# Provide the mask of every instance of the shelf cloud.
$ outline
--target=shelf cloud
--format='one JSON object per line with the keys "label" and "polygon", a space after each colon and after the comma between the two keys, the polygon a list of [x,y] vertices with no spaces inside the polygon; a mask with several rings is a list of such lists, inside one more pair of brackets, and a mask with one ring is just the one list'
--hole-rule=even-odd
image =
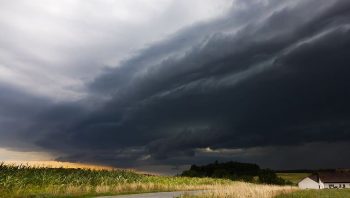
{"label": "shelf cloud", "polygon": [[333,152],[350,155],[350,84],[348,80],[350,73],[350,2],[343,0],[297,0],[289,1],[267,0],[237,0],[233,1],[154,1],[136,1],[122,9],[108,1],[69,1],[59,5],[48,3],[33,5],[29,3],[19,6],[20,1],[1,6],[0,10],[10,10],[0,15],[0,27],[3,31],[0,41],[0,147],[21,151],[43,151],[54,154],[58,160],[100,163],[125,167],[178,166],[194,163],[206,163],[215,160],[235,160],[253,162],[272,168],[316,168],[350,166],[350,161],[334,157]]}

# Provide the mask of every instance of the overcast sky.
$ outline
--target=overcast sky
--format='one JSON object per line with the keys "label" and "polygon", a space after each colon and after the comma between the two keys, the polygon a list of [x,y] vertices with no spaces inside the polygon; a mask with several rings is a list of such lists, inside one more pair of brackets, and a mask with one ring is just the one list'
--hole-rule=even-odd
{"label": "overcast sky", "polygon": [[257,163],[262,166],[277,169],[350,167],[350,138],[350,9],[350,1],[346,0],[135,0],[128,1],[95,0],[0,0],[0,160],[19,159],[27,160],[50,159],[102,164],[171,173],[175,172],[189,164],[231,160]]}

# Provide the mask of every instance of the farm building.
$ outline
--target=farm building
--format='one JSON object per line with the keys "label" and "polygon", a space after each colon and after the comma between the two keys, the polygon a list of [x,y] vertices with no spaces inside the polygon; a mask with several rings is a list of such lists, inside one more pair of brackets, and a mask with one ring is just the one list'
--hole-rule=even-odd
{"label": "farm building", "polygon": [[350,172],[318,172],[320,173],[313,174],[305,178],[298,183],[299,188],[304,189],[314,189],[335,188],[350,188]]}

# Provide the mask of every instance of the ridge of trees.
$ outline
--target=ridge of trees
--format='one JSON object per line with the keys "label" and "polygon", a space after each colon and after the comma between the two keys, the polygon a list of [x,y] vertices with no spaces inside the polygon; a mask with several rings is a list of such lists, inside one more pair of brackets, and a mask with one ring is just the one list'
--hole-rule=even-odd
{"label": "ridge of trees", "polygon": [[277,176],[275,172],[269,169],[261,169],[257,164],[236,162],[232,161],[219,163],[217,160],[213,163],[201,166],[197,165],[192,165],[189,170],[185,170],[180,176],[195,177],[204,177],[221,178],[233,180],[238,180],[242,181],[269,184],[273,184],[282,185],[291,184],[290,182],[283,179]]}

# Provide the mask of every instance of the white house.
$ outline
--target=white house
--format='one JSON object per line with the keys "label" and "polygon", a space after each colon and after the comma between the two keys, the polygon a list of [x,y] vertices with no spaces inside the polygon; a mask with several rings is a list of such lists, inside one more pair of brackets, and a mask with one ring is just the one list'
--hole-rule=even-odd
{"label": "white house", "polygon": [[305,178],[298,183],[299,188],[304,189],[314,189],[335,188],[350,188],[350,172],[340,172],[336,171],[338,172],[321,172],[314,174],[311,175]]}

